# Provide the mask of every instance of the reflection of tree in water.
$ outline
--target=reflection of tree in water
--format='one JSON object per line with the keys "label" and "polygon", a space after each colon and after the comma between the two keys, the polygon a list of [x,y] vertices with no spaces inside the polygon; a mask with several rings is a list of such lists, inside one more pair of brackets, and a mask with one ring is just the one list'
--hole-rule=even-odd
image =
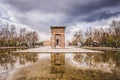
{"label": "reflection of tree in water", "polygon": [[92,53],[76,54],[74,58],[75,60],[81,63],[86,62],[86,63],[89,67],[93,67],[96,68],[94,67],[98,68],[99,67],[100,68],[104,66],[104,65],[108,65],[106,66],[111,69],[112,73],[116,76],[120,76],[120,52],[104,52],[106,53],[101,54],[103,53],[99,54],[95,53],[94,54]]}
{"label": "reflection of tree in water", "polygon": [[38,59],[37,54],[27,53],[12,53],[12,51],[10,50],[1,50],[0,53],[0,66],[4,68],[3,69],[7,70],[8,69],[14,69],[15,67],[15,63],[19,63],[19,64],[23,65],[28,62],[34,62]]}
{"label": "reflection of tree in water", "polygon": [[19,60],[20,65],[21,64],[25,64],[27,62],[35,62],[38,58],[37,59],[37,54],[27,53],[19,53],[18,55],[17,53],[17,57]]}

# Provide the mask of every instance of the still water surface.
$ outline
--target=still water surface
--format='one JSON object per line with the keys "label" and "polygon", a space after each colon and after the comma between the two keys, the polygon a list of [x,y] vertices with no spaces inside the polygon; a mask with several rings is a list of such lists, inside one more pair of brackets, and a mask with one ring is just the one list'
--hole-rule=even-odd
{"label": "still water surface", "polygon": [[34,79],[32,80],[44,80],[42,79],[50,80],[48,79],[53,80],[59,79],[58,80],[62,79],[67,80],[120,80],[120,52],[115,52],[106,51],[103,53],[66,53],[68,54],[62,53],[15,53],[11,52],[14,50],[0,50],[0,80],[26,80],[24,79],[29,80],[32,78]]}

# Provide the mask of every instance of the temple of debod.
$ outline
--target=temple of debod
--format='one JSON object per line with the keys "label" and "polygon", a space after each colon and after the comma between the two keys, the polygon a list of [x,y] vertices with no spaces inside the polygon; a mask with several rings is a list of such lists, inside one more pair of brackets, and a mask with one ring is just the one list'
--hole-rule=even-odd
{"label": "temple of debod", "polygon": [[71,46],[65,46],[65,31],[66,27],[62,26],[52,26],[51,28],[50,26],[51,32],[51,41],[50,45],[52,46],[44,46],[36,48],[32,48],[24,50],[19,50],[14,52],[20,52],[24,53],[24,52],[39,53],[56,53],[60,52],[61,54],[61,52],[66,53],[101,53],[101,51],[90,50],[81,48],[79,48]]}
{"label": "temple of debod", "polygon": [[51,29],[51,48],[65,48],[65,27],[63,26],[58,26],[60,27],[56,26],[52,26]]}

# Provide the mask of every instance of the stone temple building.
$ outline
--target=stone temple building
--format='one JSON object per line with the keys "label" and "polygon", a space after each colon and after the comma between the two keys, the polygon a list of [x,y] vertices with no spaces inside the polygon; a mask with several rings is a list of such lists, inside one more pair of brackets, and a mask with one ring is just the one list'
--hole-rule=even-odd
{"label": "stone temple building", "polygon": [[51,29],[51,48],[65,48],[65,27],[63,26],[52,26]]}

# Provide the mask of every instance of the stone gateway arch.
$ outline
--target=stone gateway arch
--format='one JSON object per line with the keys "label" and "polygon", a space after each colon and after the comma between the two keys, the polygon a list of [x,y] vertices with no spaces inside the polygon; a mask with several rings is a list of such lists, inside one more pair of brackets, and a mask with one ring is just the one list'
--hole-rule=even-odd
{"label": "stone gateway arch", "polygon": [[51,29],[51,48],[54,48],[52,49],[57,48],[65,48],[65,28],[67,27],[61,26],[52,26]]}

